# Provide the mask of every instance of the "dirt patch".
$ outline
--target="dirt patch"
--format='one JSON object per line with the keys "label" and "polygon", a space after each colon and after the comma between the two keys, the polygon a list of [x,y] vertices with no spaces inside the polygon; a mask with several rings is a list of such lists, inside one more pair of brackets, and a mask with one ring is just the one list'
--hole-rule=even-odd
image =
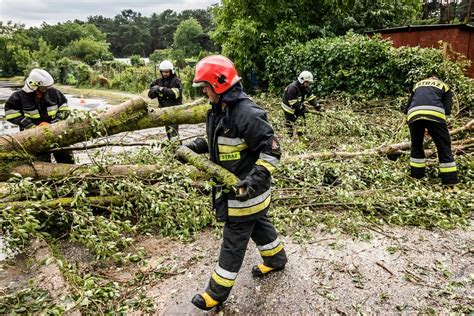
{"label": "dirt patch", "polygon": [[[138,264],[124,267],[95,268],[95,273],[124,285],[134,279],[138,272],[143,276],[160,274],[145,283],[145,293],[156,305],[156,313],[166,315],[211,315],[221,312],[228,314],[288,314],[337,313],[341,314],[370,313],[431,313],[446,313],[454,311],[469,312],[474,304],[473,292],[474,266],[474,232],[472,224],[467,228],[448,231],[429,231],[417,228],[381,227],[371,230],[371,240],[354,239],[350,236],[314,229],[311,238],[304,244],[297,243],[290,237],[282,237],[289,257],[286,269],[262,279],[251,278],[251,267],[261,261],[253,242],[249,243],[247,254],[233,290],[229,299],[219,311],[203,312],[195,308],[190,302],[193,295],[204,290],[218,258],[220,240],[208,230],[198,234],[193,242],[184,243],[170,238],[143,237],[135,243],[134,247],[143,247],[147,254],[145,259]],[[6,278],[0,278],[0,287],[5,288]],[[83,265],[87,265],[87,260],[76,257]],[[58,289],[60,296],[63,291]]]}

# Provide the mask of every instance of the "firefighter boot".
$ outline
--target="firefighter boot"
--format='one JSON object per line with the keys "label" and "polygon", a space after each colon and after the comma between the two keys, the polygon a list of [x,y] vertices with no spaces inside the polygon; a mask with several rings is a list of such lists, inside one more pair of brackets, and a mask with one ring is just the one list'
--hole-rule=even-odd
{"label": "firefighter boot", "polygon": [[204,310],[208,311],[221,304],[221,302],[214,300],[210,295],[205,292],[202,294],[197,294],[193,297],[191,302],[197,307],[202,310]]}
{"label": "firefighter boot", "polygon": [[276,268],[269,267],[263,264],[259,264],[252,267],[252,275],[255,277],[262,277],[266,275],[271,272],[275,271],[279,271],[284,269],[285,267],[285,265],[280,266],[282,267]]}

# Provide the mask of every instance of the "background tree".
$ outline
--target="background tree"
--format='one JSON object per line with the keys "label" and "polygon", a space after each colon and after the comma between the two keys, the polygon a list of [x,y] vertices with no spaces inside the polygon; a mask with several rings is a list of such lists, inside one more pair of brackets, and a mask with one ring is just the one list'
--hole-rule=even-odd
{"label": "background tree", "polygon": [[335,1],[323,0],[306,0],[288,1],[278,0],[271,2],[264,0],[223,0],[221,6],[216,8],[214,13],[215,17],[216,29],[211,35],[214,41],[222,45],[223,54],[234,60],[240,70],[247,76],[254,73],[261,77],[264,77],[265,57],[271,54],[274,49],[291,41],[296,43],[304,42],[317,37],[340,35],[351,29],[360,32],[376,28],[382,28],[409,21],[415,18],[422,4],[417,0],[401,0],[396,2],[385,0],[372,1],[362,0]]}
{"label": "background tree", "polygon": [[100,60],[110,60],[114,58],[109,51],[109,44],[104,41],[99,42],[91,38],[81,38],[83,39],[76,40],[72,42],[65,48],[64,53],[65,56],[75,59],[78,59],[90,65],[94,64]]}
{"label": "background tree", "polygon": [[203,37],[204,33],[202,27],[199,23],[195,18],[190,18],[184,21],[179,24],[174,34],[174,48],[179,49],[183,51],[186,57],[197,56],[202,48],[200,41]]}

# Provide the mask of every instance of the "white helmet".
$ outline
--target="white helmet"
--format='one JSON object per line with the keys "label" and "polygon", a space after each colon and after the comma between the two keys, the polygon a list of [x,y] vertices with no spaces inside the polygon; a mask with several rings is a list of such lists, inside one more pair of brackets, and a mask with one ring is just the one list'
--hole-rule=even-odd
{"label": "white helmet", "polygon": [[302,71],[298,77],[298,81],[302,84],[306,81],[310,82],[311,84],[313,81],[313,76],[311,72],[307,71]]}
{"label": "white helmet", "polygon": [[48,87],[53,85],[54,84],[54,80],[50,74],[46,71],[42,69],[34,68],[30,73],[25,81],[24,87],[21,89],[27,92],[31,92],[35,91],[38,87]]}
{"label": "white helmet", "polygon": [[168,60],[165,60],[160,63],[159,68],[160,71],[169,70],[170,70],[172,74],[174,72],[174,68],[172,62]]}

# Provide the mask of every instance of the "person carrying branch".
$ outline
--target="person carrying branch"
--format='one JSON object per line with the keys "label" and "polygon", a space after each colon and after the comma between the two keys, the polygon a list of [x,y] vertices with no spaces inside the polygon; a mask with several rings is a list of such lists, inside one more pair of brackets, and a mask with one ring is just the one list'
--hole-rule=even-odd
{"label": "person carrying branch", "polygon": [[[64,120],[70,115],[70,110],[66,98],[62,92],[51,86],[54,84],[54,78],[45,70],[36,68],[31,70],[21,90],[14,92],[5,103],[5,114],[8,121],[20,127],[20,131],[37,127],[46,126]],[[74,157],[72,151],[54,152],[55,161],[59,163],[74,163]],[[40,161],[51,162],[51,154],[42,154],[36,157]]]}
{"label": "person carrying branch", "polygon": [[[150,84],[148,95],[149,98],[153,99],[157,98],[159,107],[166,107],[180,105],[182,104],[182,96],[183,88],[180,80],[175,74],[173,65],[170,60],[165,60],[160,63],[159,68],[162,77],[155,80]],[[166,133],[169,140],[179,138],[179,127],[176,123],[175,125],[165,126]]]}
{"label": "person carrying branch", "polygon": [[423,143],[424,141],[425,132],[430,134],[436,146],[439,160],[439,169],[442,182],[443,185],[452,186],[458,183],[457,168],[451,149],[451,140],[446,121],[446,116],[451,114],[452,100],[452,92],[449,86],[439,79],[436,74],[432,74],[431,76],[415,84],[413,91],[406,105],[404,112],[407,116],[411,139],[411,149],[410,162],[411,176],[418,179],[423,178],[425,174],[426,161]]}
{"label": "person carrying branch", "polygon": [[[305,114],[307,110],[305,103],[307,103],[313,107],[317,111],[323,111],[312,91],[310,85],[313,81],[313,76],[311,72],[307,71],[302,71],[296,80],[294,81],[286,87],[282,98],[281,107],[284,113],[285,119],[285,124],[289,137],[293,136],[295,123],[299,117],[302,117],[302,124],[305,125]],[[302,132],[298,131],[298,135],[300,136]]]}
{"label": "person carrying branch", "polygon": [[252,268],[252,276],[259,277],[284,268],[287,261],[286,253],[275,229],[267,215],[271,199],[270,183],[271,173],[276,169],[281,155],[280,146],[272,128],[268,121],[266,112],[255,104],[243,90],[236,68],[228,58],[220,55],[211,55],[197,62],[193,86],[202,88],[212,106],[207,115],[206,123],[207,141],[201,137],[186,146],[197,153],[210,153],[210,160],[233,173],[240,179],[233,191],[220,185],[214,186],[212,194],[213,208],[219,221],[225,221],[223,239],[218,262],[214,269],[205,292],[193,296],[192,303],[200,309],[209,310],[219,305],[227,299],[241,267],[249,240],[252,239],[256,244],[264,263],[256,265]]}

